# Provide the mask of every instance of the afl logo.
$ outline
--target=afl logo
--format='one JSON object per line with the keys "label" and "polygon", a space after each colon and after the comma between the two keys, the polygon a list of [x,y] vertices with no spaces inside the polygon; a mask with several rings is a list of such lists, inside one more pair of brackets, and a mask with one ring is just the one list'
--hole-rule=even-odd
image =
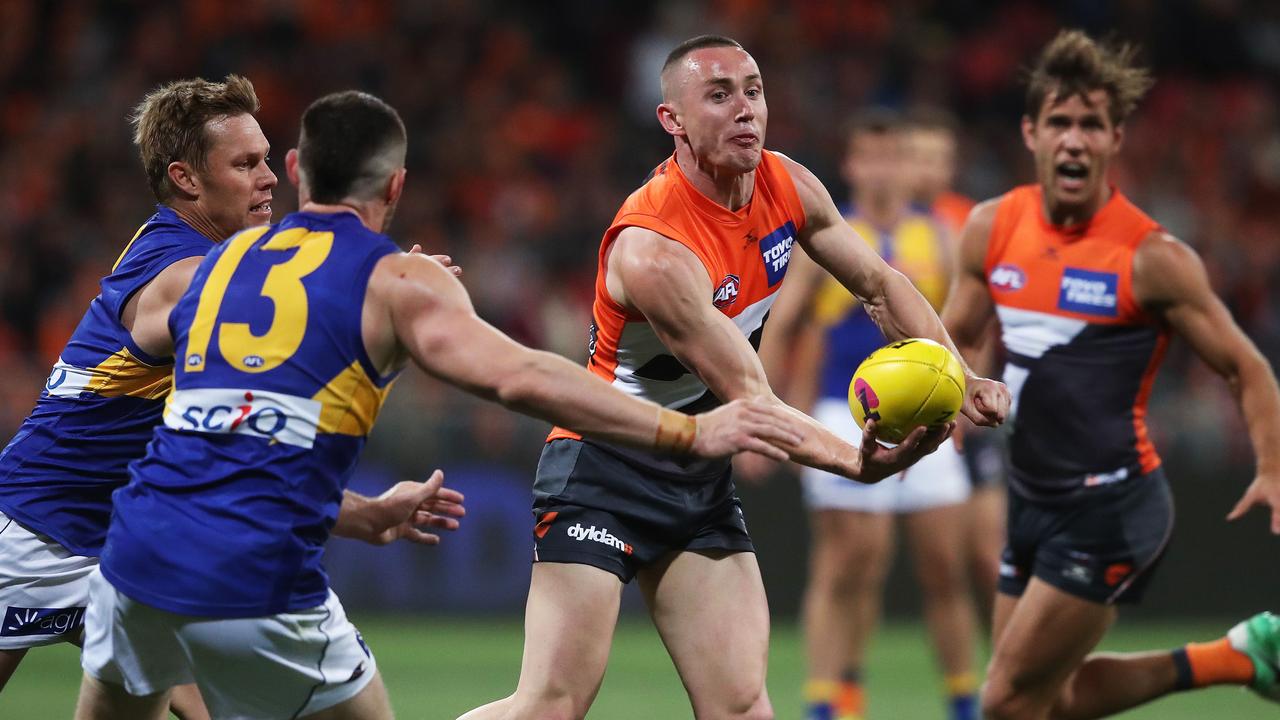
{"label": "afl logo", "polygon": [[203,364],[203,359],[202,355],[193,353],[187,357],[186,364],[189,366],[195,366]]}
{"label": "afl logo", "polygon": [[264,359],[258,355],[248,355],[243,358],[244,365],[249,368],[259,368],[264,366]]}
{"label": "afl logo", "polygon": [[990,284],[994,289],[1004,291],[1014,291],[1022,289],[1026,283],[1025,273],[1017,265],[1007,264],[1001,264],[993,268],[989,277]]}
{"label": "afl logo", "polygon": [[740,278],[736,275],[728,274],[721,282],[716,289],[713,296],[713,302],[714,306],[720,309],[726,308],[735,302],[739,293]]}

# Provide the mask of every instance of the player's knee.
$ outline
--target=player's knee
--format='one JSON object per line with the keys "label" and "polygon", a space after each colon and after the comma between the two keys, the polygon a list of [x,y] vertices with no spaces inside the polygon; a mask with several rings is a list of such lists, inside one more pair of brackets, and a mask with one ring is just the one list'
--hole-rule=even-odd
{"label": "player's knee", "polygon": [[707,698],[708,702],[699,702],[695,699],[695,716],[699,718],[730,718],[734,720],[773,720],[774,713],[762,680],[761,682],[733,682],[720,686],[714,698]]}

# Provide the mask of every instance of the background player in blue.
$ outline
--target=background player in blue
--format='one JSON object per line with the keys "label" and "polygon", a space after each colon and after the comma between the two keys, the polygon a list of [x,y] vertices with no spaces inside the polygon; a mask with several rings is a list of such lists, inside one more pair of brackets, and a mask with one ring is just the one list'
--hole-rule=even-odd
{"label": "background player in blue", "polygon": [[763,403],[744,400],[693,418],[623,394],[561,357],[520,347],[476,316],[465,291],[444,266],[428,258],[400,252],[380,230],[386,227],[403,188],[406,136],[396,111],[372,96],[349,91],[320,99],[304,113],[299,147],[285,159],[290,178],[298,185],[301,211],[272,226],[248,229],[210,253],[170,317],[178,363],[163,422],[144,458],[130,467],[131,483],[116,493],[112,524],[91,592],[79,717],[152,718],[161,715],[170,686],[195,680],[215,717],[391,717],[389,704],[372,658],[329,589],[321,564],[324,541],[335,527],[343,488],[395,374],[411,359],[431,373],[478,395],[594,435],[639,447],[716,458],[746,449],[785,458],[772,443],[798,443],[791,418]]}
{"label": "background player in blue", "polygon": [[[231,75],[223,83],[194,79],[169,83],[148,94],[134,111],[135,139],[150,186],[160,205],[123,251],[61,355],[33,412],[0,457],[0,639],[0,688],[30,647],[62,641],[81,642],[90,571],[96,566],[110,515],[110,494],[127,480],[126,463],[141,457],[162,412],[172,370],[172,342],[167,331],[168,316],[204,255],[218,242],[241,229],[269,221],[276,177],[266,163],[269,145],[252,114],[260,107],[251,82]],[[353,533],[372,543],[391,539],[362,531],[370,523],[360,515],[399,514],[425,500],[431,488],[421,483],[405,483],[378,500],[349,496]],[[174,691],[173,708],[184,719],[207,715],[193,686]],[[434,537],[408,525],[393,534],[432,543]],[[422,515],[414,518],[429,525],[449,527],[454,523]],[[461,497],[441,490],[444,511]]]}
{"label": "background player in blue", "polygon": [[[965,548],[969,478],[961,456],[950,440],[898,476],[870,486],[813,468],[799,469],[811,528],[810,568],[804,603],[804,624],[808,669],[805,696],[808,720],[860,720],[866,713],[861,676],[876,663],[865,655],[880,618],[881,596],[895,550],[895,516],[901,517],[921,591],[923,608],[942,674],[951,719],[970,720],[976,716],[977,679],[974,670],[974,609],[967,589]],[[869,355],[889,341],[856,297],[805,256],[797,252],[783,298],[775,306],[762,354],[770,375],[797,407],[811,407],[813,417],[847,441],[858,444],[861,433],[848,407],[849,374]],[[951,241],[936,215],[911,206],[913,167],[907,150],[908,128],[894,111],[873,108],[853,118],[841,170],[852,191],[842,217],[877,254],[911,281],[933,308],[941,308],[950,281]],[[785,346],[791,357],[784,370],[779,355]]]}

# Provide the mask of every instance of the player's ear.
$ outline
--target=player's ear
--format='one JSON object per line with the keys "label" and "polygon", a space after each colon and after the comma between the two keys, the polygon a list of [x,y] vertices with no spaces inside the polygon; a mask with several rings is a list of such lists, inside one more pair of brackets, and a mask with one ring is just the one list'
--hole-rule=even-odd
{"label": "player's ear", "polygon": [[1035,151],[1034,141],[1035,131],[1035,120],[1029,116],[1024,114],[1021,121],[1021,129],[1025,147],[1034,153]]}
{"label": "player's ear", "polygon": [[669,103],[663,102],[656,109],[657,117],[660,124],[667,133],[674,136],[685,136],[686,132],[681,122],[673,105]]}
{"label": "player's ear", "polygon": [[200,193],[200,184],[192,168],[188,163],[181,161],[172,161],[167,168],[167,173],[170,181],[174,188],[193,199],[199,198]]}
{"label": "player's ear", "polygon": [[388,181],[384,197],[384,201],[389,205],[393,205],[398,202],[402,194],[407,173],[407,168],[401,167],[391,175]]}
{"label": "player's ear", "polygon": [[1122,147],[1125,136],[1124,127],[1122,124],[1117,124],[1113,130],[1114,147],[1113,152],[1119,152]]}
{"label": "player's ear", "polygon": [[287,153],[285,157],[285,165],[286,173],[291,183],[296,187],[301,188],[299,168],[299,156],[297,148],[292,148]]}

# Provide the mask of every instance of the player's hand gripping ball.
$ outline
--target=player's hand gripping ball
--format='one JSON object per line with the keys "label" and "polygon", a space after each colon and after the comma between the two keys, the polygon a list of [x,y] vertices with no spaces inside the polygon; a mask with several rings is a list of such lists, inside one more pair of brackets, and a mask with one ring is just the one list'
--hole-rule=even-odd
{"label": "player's hand gripping ball", "polygon": [[851,410],[860,427],[865,427],[868,418],[877,420],[877,437],[892,443],[901,442],[916,427],[944,424],[954,419],[961,408],[965,395],[965,381],[960,363],[947,348],[932,340],[916,338],[898,341],[876,350],[857,369],[850,384],[848,397]]}

